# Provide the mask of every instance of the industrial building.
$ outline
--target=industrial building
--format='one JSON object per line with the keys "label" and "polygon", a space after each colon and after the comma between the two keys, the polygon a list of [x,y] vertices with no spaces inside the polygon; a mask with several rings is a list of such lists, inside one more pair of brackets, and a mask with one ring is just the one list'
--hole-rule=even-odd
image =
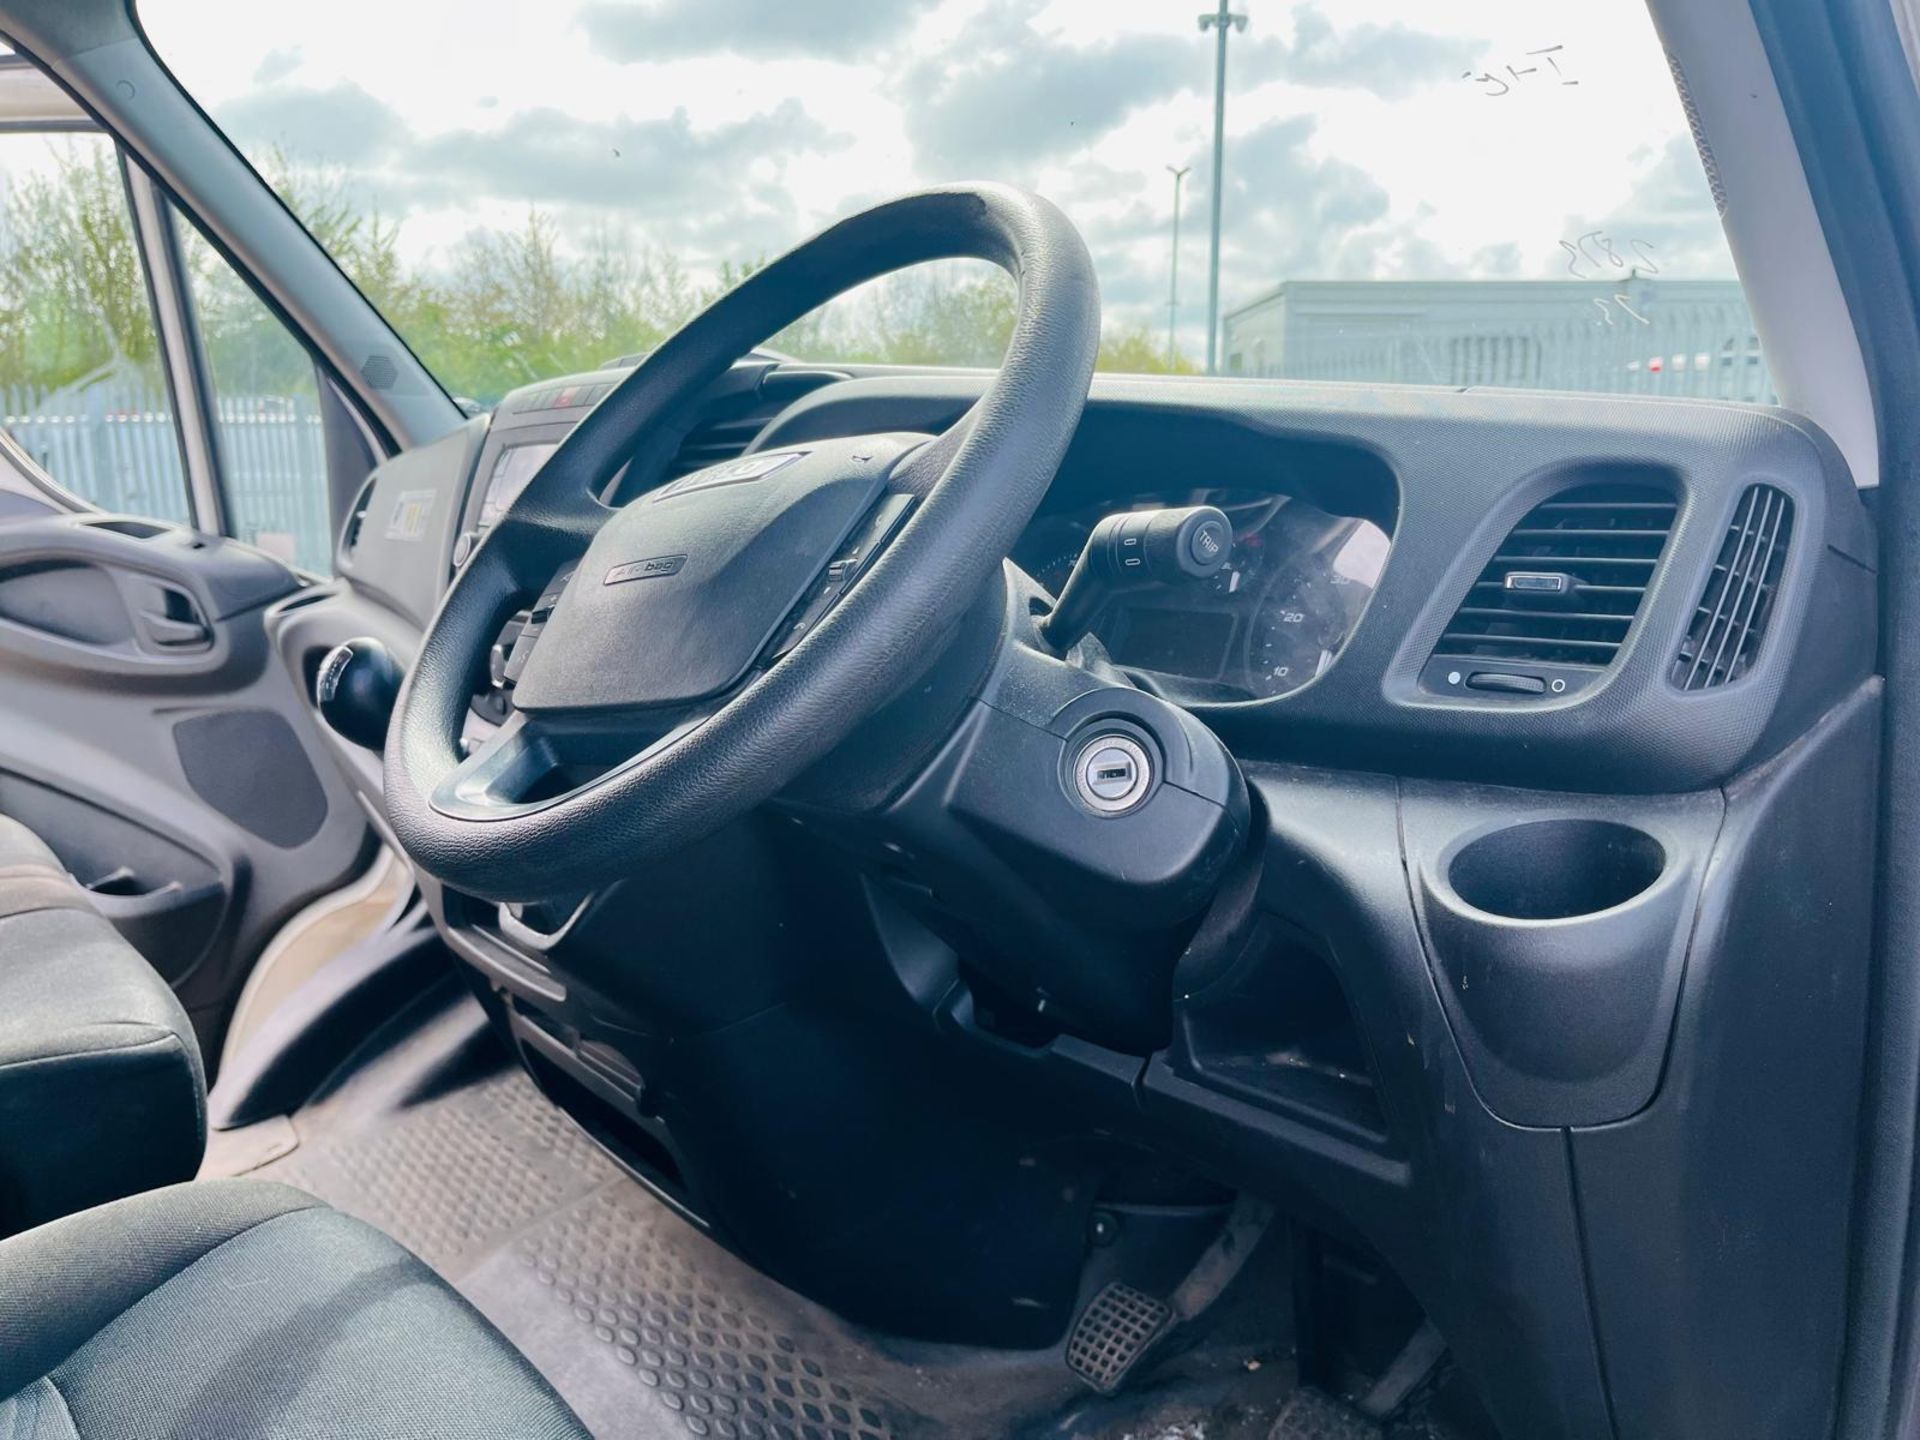
{"label": "industrial building", "polygon": [[1630,275],[1612,283],[1579,280],[1287,281],[1223,317],[1225,373],[1318,380],[1496,386],[1701,397],[1766,402],[1775,398],[1752,318],[1736,280],[1669,280]]}

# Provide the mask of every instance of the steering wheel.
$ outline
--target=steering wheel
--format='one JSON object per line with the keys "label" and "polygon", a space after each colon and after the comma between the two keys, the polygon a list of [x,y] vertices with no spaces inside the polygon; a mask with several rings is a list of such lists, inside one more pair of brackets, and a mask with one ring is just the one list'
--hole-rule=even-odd
{"label": "steering wheel", "polygon": [[[781,791],[911,680],[957,615],[993,576],[1043,498],[1082,415],[1100,338],[1098,290],[1087,249],[1065,215],[1040,197],[1001,185],[967,185],[908,194],[837,223],[752,275],[660,346],[569,435],[474,551],[443,597],[400,696],[385,752],[385,799],[394,834],[413,859],[450,886],[497,901],[531,900],[589,889],[699,840]],[[1002,266],[1019,286],[1013,334],[999,370],[969,415],[941,436],[877,434],[754,454],[659,486],[615,510],[597,498],[646,439],[686,423],[699,396],[738,358],[811,310],[857,285],[914,264],[948,258],[979,258]],[[503,625],[531,602],[531,614],[508,664],[518,672],[513,717],[469,755],[461,747],[463,724]]]}

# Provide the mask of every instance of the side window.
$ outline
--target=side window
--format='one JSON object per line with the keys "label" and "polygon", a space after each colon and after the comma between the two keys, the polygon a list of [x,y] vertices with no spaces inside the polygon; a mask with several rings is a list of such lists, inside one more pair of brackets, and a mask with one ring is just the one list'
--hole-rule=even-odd
{"label": "side window", "polygon": [[96,133],[0,132],[0,424],[27,455],[66,490],[104,509],[187,524],[190,518],[188,491],[172,404],[163,376],[153,312],[119,159],[111,139]]}
{"label": "side window", "polygon": [[184,221],[178,223],[197,328],[206,363],[214,428],[228,511],[228,529],[238,538],[301,568],[323,574],[331,572],[334,530],[330,515],[326,456],[314,362],[306,349],[197,230]]}

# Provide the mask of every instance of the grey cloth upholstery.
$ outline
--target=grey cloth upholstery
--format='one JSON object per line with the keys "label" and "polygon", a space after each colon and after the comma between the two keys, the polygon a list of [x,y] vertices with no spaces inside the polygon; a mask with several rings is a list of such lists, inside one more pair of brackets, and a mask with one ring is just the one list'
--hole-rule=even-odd
{"label": "grey cloth upholstery", "polygon": [[200,1055],[188,1018],[168,985],[101,915],[48,849],[26,828],[0,816],[0,1236],[126,1195],[189,1178],[198,1168],[205,1144],[205,1087]]}
{"label": "grey cloth upholstery", "polygon": [[17,868],[48,869],[64,874],[64,868],[51,850],[31,830],[15,821],[0,815],[0,875]]}
{"label": "grey cloth upholstery", "polygon": [[49,1379],[41,1379],[4,1402],[0,1400],[0,1440],[79,1440],[71,1415],[57,1389]]}
{"label": "grey cloth upholstery", "polygon": [[285,1186],[233,1179],[174,1186],[72,1216],[0,1243],[0,1436],[31,1440],[423,1440],[434,1437],[511,1437],[515,1440],[587,1440],[587,1433],[543,1378],[486,1320],[416,1258],[379,1232]]}
{"label": "grey cloth upholstery", "polygon": [[0,815],[0,917],[42,909],[91,909],[84,890],[74,881],[50,849],[25,826]]}

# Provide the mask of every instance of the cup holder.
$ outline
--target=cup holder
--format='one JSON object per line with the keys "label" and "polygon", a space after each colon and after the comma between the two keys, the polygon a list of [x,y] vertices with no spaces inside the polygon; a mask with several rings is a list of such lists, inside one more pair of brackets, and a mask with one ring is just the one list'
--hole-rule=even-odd
{"label": "cup holder", "polygon": [[1666,850],[1651,835],[1627,825],[1602,820],[1568,818],[1528,822],[1493,831],[1467,844],[1451,859],[1446,879],[1461,900],[1487,914],[1517,920],[1562,920],[1612,909],[1643,893],[1658,880],[1666,865]]}

